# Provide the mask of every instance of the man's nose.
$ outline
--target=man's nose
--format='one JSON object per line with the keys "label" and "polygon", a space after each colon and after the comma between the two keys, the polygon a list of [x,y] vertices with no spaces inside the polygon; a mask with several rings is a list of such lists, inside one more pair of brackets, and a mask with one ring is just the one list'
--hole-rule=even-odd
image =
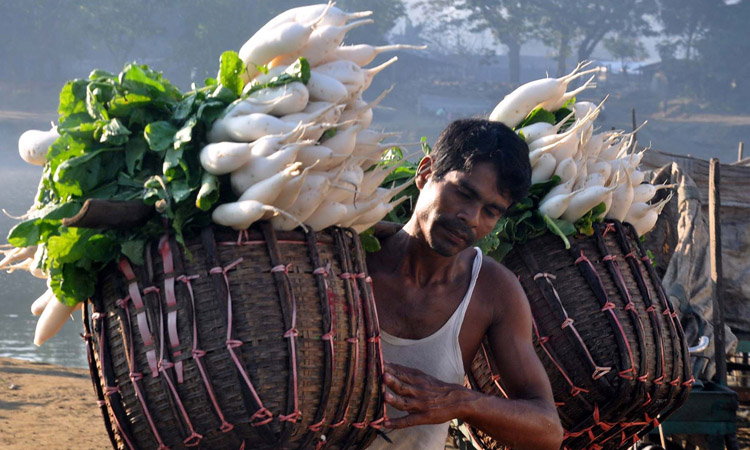
{"label": "man's nose", "polygon": [[479,219],[479,214],[481,209],[480,205],[473,203],[465,205],[459,210],[457,217],[469,227],[474,228],[477,226]]}

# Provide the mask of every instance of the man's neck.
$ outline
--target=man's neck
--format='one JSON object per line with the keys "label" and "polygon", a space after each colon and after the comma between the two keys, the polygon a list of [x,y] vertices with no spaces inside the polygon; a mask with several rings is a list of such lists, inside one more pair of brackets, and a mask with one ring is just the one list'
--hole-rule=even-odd
{"label": "man's neck", "polygon": [[416,220],[413,216],[412,219],[404,225],[403,229],[390,240],[391,248],[390,254],[394,256],[396,263],[393,267],[393,272],[399,272],[403,277],[412,280],[418,287],[425,287],[429,285],[449,284],[456,280],[460,273],[460,252],[455,255],[446,257],[437,253],[428,245]]}

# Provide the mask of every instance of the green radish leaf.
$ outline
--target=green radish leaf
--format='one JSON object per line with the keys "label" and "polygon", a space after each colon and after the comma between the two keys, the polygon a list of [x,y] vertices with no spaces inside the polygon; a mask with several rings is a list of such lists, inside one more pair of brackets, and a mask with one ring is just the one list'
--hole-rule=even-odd
{"label": "green radish leaf", "polygon": [[102,129],[102,135],[100,138],[100,142],[115,146],[119,146],[128,142],[128,137],[131,133],[118,119],[114,118],[106,125]]}
{"label": "green radish leaf", "polygon": [[133,175],[142,169],[143,161],[144,158],[149,149],[148,144],[144,137],[140,136],[137,136],[130,139],[125,146],[125,160],[127,172],[128,174]]}
{"label": "green radish leaf", "polygon": [[540,122],[544,122],[549,123],[554,125],[556,122],[555,114],[551,112],[545,110],[540,107],[538,107],[529,113],[522,123],[518,125],[515,129],[519,129],[532,124]]}
{"label": "green radish leaf", "polygon": [[144,264],[144,260],[143,256],[145,248],[146,241],[141,239],[137,239],[133,240],[130,240],[120,243],[121,250],[123,255],[128,258],[131,262],[137,265],[141,265]]}
{"label": "green radish leaf", "polygon": [[422,148],[423,153],[425,156],[430,154],[432,150],[432,148],[428,143],[427,139],[424,135],[420,140],[421,150]]}
{"label": "green radish leaf", "polygon": [[218,201],[220,192],[219,187],[219,182],[218,177],[207,172],[202,175],[201,186],[196,199],[196,206],[203,211],[207,211]]}
{"label": "green radish leaf", "polygon": [[381,245],[378,238],[374,234],[374,228],[372,227],[359,234],[359,238],[364,250],[370,253],[379,251],[381,249]]}
{"label": "green radish leaf", "polygon": [[145,128],[145,137],[152,151],[162,152],[173,146],[177,129],[167,121],[159,121],[148,124]]}
{"label": "green radish leaf", "polygon": [[244,63],[236,52],[232,51],[225,51],[220,58],[219,81],[220,83],[231,91],[237,96],[241,95],[244,84],[241,75],[245,72],[246,68]]}

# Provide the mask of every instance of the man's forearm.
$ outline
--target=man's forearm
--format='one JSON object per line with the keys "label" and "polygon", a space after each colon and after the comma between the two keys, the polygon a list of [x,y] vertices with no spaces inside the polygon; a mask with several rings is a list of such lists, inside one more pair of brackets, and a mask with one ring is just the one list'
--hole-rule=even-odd
{"label": "man's forearm", "polygon": [[460,408],[458,418],[487,433],[499,442],[516,450],[558,450],[563,440],[563,431],[556,410],[546,407],[544,401],[537,402],[533,400],[519,399],[507,399],[483,394],[477,391],[465,390],[465,398]]}

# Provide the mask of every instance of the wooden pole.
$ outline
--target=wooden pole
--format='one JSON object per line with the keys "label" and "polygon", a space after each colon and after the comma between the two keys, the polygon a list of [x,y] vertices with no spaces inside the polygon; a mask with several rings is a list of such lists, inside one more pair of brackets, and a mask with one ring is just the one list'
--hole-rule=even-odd
{"label": "wooden pole", "polygon": [[633,137],[633,141],[632,146],[630,150],[632,152],[636,149],[637,145],[637,133],[635,130],[637,129],[636,120],[636,112],[634,107],[631,111],[632,119]]}
{"label": "wooden pole", "polygon": [[709,182],[709,221],[711,273],[713,292],[713,310],[714,342],[716,369],[716,377],[720,385],[727,386],[727,376],[725,342],[723,303],[723,282],[722,277],[723,273],[721,253],[720,198],[720,164],[719,159],[713,157],[710,161]]}
{"label": "wooden pole", "polygon": [[737,160],[738,162],[742,161],[744,157],[743,152],[744,154],[744,142],[742,141],[739,142],[738,151],[738,156]]}

